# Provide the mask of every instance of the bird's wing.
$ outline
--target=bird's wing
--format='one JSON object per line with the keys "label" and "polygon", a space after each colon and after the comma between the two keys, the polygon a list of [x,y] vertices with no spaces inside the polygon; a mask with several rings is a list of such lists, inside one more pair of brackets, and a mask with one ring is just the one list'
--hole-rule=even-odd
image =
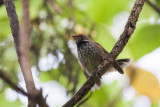
{"label": "bird's wing", "polygon": [[[98,43],[95,42],[96,46],[100,48],[96,48],[100,50],[98,51],[101,52],[100,54],[103,59],[106,58],[109,53]],[[124,72],[122,68],[120,67],[119,63],[115,60],[114,64],[113,62],[113,66],[119,73],[123,74]]]}
{"label": "bird's wing", "polygon": [[100,54],[102,58],[104,58],[109,54],[99,43],[95,42],[94,42],[96,47],[98,48],[96,49],[99,49]]}

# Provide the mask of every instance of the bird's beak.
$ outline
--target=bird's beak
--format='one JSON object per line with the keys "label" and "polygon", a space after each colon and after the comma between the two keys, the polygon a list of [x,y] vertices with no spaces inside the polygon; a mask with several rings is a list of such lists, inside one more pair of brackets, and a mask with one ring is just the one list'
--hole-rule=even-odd
{"label": "bird's beak", "polygon": [[75,39],[76,38],[80,38],[78,36],[72,35],[73,38]]}
{"label": "bird's beak", "polygon": [[76,36],[72,35],[73,38],[76,38],[74,37]]}

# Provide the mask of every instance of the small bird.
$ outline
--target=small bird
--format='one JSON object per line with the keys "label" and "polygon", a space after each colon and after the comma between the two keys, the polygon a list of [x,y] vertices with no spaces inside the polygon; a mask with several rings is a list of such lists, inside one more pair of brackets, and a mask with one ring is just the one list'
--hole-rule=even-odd
{"label": "small bird", "polygon": [[[71,37],[73,37],[75,42],[77,46],[78,58],[81,68],[82,69],[84,74],[86,78],[87,79],[91,74],[98,66],[109,54],[99,43],[95,42],[88,37],[83,34],[77,34],[73,36]],[[120,73],[122,74],[124,73],[123,68],[127,66],[129,64],[130,60],[131,59],[117,59],[119,60],[115,60],[113,64],[109,67],[108,72],[110,72],[114,70],[116,70]],[[96,83],[92,88],[91,90],[94,91],[95,89],[99,89],[102,85],[102,83],[100,79],[96,82]]]}

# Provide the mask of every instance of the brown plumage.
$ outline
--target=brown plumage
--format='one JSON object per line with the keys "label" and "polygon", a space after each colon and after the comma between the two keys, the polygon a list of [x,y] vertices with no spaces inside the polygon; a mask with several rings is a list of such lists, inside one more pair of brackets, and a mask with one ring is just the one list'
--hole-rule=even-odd
{"label": "brown plumage", "polygon": [[[78,59],[85,76],[87,79],[90,75],[92,71],[93,72],[104,59],[105,58],[107,57],[108,53],[99,43],[95,42],[88,37],[83,34],[77,34],[73,36],[74,40],[77,45]],[[128,59],[118,59],[120,60],[115,60],[115,61],[111,67],[110,66],[109,71],[115,70],[112,68],[115,68],[119,73],[123,74],[124,72],[122,68],[124,68],[130,60]],[[94,90],[94,88],[100,89],[99,88],[101,85],[102,87],[102,84],[100,80],[100,78],[96,83],[92,89]]]}

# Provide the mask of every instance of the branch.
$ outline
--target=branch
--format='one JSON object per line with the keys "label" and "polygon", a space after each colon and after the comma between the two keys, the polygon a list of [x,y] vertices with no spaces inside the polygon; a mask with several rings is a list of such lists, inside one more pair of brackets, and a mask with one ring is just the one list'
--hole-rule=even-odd
{"label": "branch", "polygon": [[[19,41],[20,41],[19,48],[20,52],[19,61],[23,75],[26,85],[27,91],[30,95],[37,96],[34,94],[36,94],[38,90],[35,88],[35,84],[33,78],[31,70],[31,68],[29,60],[29,50],[30,46],[29,48],[30,41],[29,43],[30,39],[30,27],[29,10],[29,0],[22,0],[22,25],[20,30]],[[33,101],[29,99],[28,100],[28,106],[31,107],[35,107],[36,105],[37,104]]]}
{"label": "branch", "polygon": [[29,48],[30,41],[29,43],[30,39],[30,27],[29,12],[29,0],[22,0],[22,25],[20,31],[19,39],[20,43],[19,47],[20,51],[20,56],[19,61],[20,59],[20,64],[24,78],[26,85],[26,86],[28,93],[33,94],[34,94],[35,89],[36,90],[33,78],[31,71],[31,67],[29,61],[29,50],[30,46]]}
{"label": "branch", "polygon": [[54,9],[56,13],[61,14],[62,12],[61,8],[56,4],[54,0],[46,0],[50,6]]}
{"label": "branch", "polygon": [[18,17],[16,13],[15,8],[13,1],[14,0],[3,0],[4,4],[6,7],[7,12],[10,23],[10,27],[11,27],[12,34],[14,41],[14,43],[18,57],[19,59],[20,53],[18,47],[19,49],[19,38],[18,40],[19,33],[19,24]]}
{"label": "branch", "polygon": [[160,14],[160,8],[158,7],[154,4],[148,0],[146,0],[146,3],[150,5],[156,12]]}
{"label": "branch", "polygon": [[[28,97],[30,99],[36,102],[37,102],[37,97],[34,97],[26,92],[19,86],[17,85],[13,82],[11,80],[7,73],[6,73],[2,70],[0,68],[0,78],[2,78],[7,84],[11,86],[11,88],[12,88],[17,92]],[[42,107],[41,105],[40,107]],[[44,106],[43,105],[43,107],[44,107]]]}
{"label": "branch", "polygon": [[74,95],[67,103],[62,106],[65,107],[72,107],[79,101],[89,92],[91,88],[95,83],[105,72],[114,61],[117,57],[120,54],[127,43],[129,39],[133,33],[136,27],[136,23],[138,19],[140,13],[144,4],[144,0],[136,0],[129,17],[124,30],[119,39],[116,43],[111,52],[106,58],[96,69],[88,79],[78,91],[78,92],[74,94]]}
{"label": "branch", "polygon": [[[4,4],[6,7],[7,12],[10,23],[10,25],[13,37],[14,38],[14,42],[18,58],[19,63],[23,74],[26,85],[27,90],[30,96],[31,94],[34,99],[35,97],[35,102],[38,103],[39,107],[48,107],[45,100],[42,95],[42,90],[37,90],[34,83],[33,78],[31,71],[31,69],[29,61],[29,43],[30,39],[29,35],[30,31],[29,11],[29,0],[22,0],[23,9],[22,24],[22,28],[19,36],[19,23],[17,13],[16,13],[14,4],[13,0],[3,0]],[[29,105],[27,106],[31,107],[31,105]],[[35,105],[36,104],[32,105],[35,106]]]}
{"label": "branch", "polygon": [[89,96],[78,103],[77,107],[79,107],[83,104],[90,99],[93,93],[92,91]]}
{"label": "branch", "polygon": [[21,88],[11,81],[9,77],[4,71],[0,70],[0,78],[1,78],[15,90],[15,91],[28,97],[30,98],[32,97]]}
{"label": "branch", "polygon": [[1,7],[4,3],[3,0],[0,0],[0,5]]}

